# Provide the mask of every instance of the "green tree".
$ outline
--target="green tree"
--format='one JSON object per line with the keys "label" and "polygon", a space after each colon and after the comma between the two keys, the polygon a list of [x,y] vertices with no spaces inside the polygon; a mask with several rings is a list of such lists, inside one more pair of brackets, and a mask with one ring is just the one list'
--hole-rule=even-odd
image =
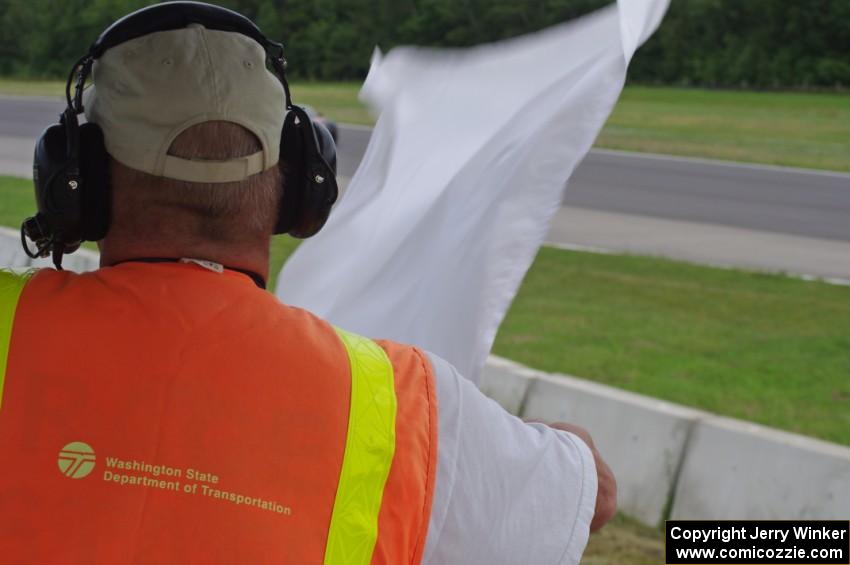
{"label": "green tree", "polygon": [[[850,0],[672,0],[669,12],[657,33],[643,46],[630,67],[631,82],[718,87],[767,88],[850,87]],[[452,47],[474,45],[519,35],[572,19],[607,4],[612,0],[217,0],[221,4],[253,18],[269,37],[283,42],[292,77],[315,79],[358,79],[366,75],[372,50],[377,45],[385,51],[400,44]],[[92,40],[115,19],[152,1],[141,0],[0,0],[0,24],[5,32],[0,37],[0,74],[36,77],[63,77],[74,60],[85,52]]]}

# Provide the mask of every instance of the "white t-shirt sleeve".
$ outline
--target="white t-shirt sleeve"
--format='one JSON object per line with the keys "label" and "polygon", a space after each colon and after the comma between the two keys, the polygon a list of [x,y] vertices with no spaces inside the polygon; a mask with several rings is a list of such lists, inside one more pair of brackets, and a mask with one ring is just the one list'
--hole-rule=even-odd
{"label": "white t-shirt sleeve", "polygon": [[507,412],[483,394],[448,363],[435,355],[429,353],[437,388],[439,422],[437,473],[433,504],[423,561],[424,565],[540,565],[577,564],[585,548],[595,507],[597,480],[594,458],[586,444],[575,435],[538,424],[527,424]]}

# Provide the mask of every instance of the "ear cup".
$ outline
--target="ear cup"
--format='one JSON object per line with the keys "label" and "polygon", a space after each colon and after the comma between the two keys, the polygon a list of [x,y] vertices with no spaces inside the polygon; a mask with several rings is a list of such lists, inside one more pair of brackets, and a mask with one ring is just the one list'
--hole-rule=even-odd
{"label": "ear cup", "polygon": [[307,187],[303,195],[299,215],[289,233],[295,237],[306,238],[318,233],[326,223],[333,206],[339,195],[339,191],[336,178],[336,153],[334,141],[324,125],[311,122],[305,132],[305,153],[307,158],[308,170],[306,177]]}
{"label": "ear cup", "polygon": [[322,158],[331,169],[336,176],[337,166],[336,143],[332,134],[324,124],[312,122],[314,137],[315,135],[317,149]]}
{"label": "ear cup", "polygon": [[82,238],[80,226],[81,214],[81,201],[80,180],[75,161],[69,157],[67,131],[63,125],[55,124],[46,129],[35,145],[33,174],[39,221],[44,227],[46,233],[51,234],[53,240],[65,243],[69,247],[78,245]]}
{"label": "ear cup", "polygon": [[294,105],[286,116],[283,126],[280,159],[283,169],[283,194],[275,233],[287,233],[299,238],[306,238],[315,234],[323,227],[338,196],[338,189],[335,172],[336,150],[330,133],[321,125],[312,123],[305,111]]}
{"label": "ear cup", "polygon": [[285,117],[282,130],[279,160],[279,165],[282,170],[282,185],[283,190],[275,234],[284,234],[289,233],[299,212],[304,191],[303,181],[304,175],[304,155],[302,137],[298,131],[298,126],[295,122],[296,116],[290,111]]}
{"label": "ear cup", "polygon": [[97,241],[103,238],[108,232],[111,201],[111,195],[108,185],[108,157],[101,128],[94,123],[87,123],[80,126],[79,166],[81,180],[81,227],[82,239],[88,241]]}

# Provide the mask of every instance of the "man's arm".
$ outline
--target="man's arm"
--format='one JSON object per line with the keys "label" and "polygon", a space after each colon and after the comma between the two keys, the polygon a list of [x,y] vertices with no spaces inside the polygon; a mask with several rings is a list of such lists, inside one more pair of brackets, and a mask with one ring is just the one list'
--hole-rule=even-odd
{"label": "man's arm", "polygon": [[565,431],[574,434],[587,444],[593,455],[597,473],[597,493],[594,516],[590,526],[590,531],[594,532],[600,529],[614,516],[617,506],[617,487],[615,478],[610,468],[602,458],[587,430],[574,424],[557,422],[548,425],[553,429]]}
{"label": "man's arm", "polygon": [[[586,432],[566,424],[546,425],[538,423],[527,423],[509,414],[439,357],[430,354],[438,393],[439,437],[436,488],[423,564],[462,563],[468,565],[529,563],[542,564],[578,564],[591,528],[597,529],[613,514],[615,502],[613,477]],[[601,497],[596,497],[599,482]]]}

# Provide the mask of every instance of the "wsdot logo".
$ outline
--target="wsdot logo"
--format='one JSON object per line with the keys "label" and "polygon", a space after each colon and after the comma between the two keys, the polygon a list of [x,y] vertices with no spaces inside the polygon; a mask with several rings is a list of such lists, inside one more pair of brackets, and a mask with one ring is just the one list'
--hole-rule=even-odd
{"label": "wsdot logo", "polygon": [[58,462],[58,466],[61,472],[67,477],[77,479],[86,477],[94,468],[96,460],[94,451],[88,444],[81,442],[72,442],[63,447],[59,453]]}

